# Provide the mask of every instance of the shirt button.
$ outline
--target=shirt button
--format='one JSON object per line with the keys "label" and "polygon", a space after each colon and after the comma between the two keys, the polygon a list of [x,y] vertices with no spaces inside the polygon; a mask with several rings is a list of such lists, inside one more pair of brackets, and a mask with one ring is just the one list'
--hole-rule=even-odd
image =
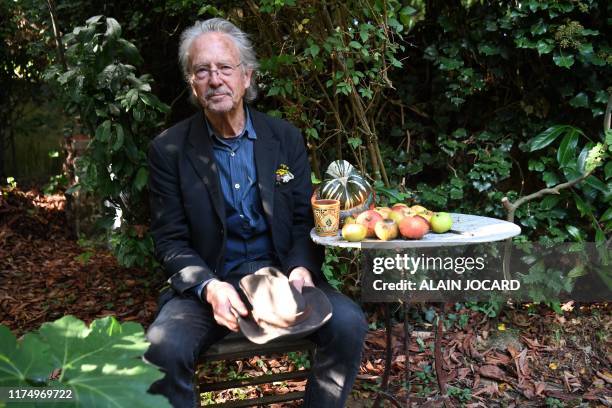
{"label": "shirt button", "polygon": [[230,154],[233,158],[235,156],[235,152],[231,152],[232,153]]}
{"label": "shirt button", "polygon": [[237,183],[234,185],[235,189],[239,189],[240,188],[240,184],[238,183]]}

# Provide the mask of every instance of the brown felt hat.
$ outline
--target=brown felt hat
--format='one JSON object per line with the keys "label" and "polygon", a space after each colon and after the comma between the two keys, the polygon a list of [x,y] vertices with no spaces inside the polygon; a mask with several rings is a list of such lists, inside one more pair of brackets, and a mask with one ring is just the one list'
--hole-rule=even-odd
{"label": "brown felt hat", "polygon": [[302,294],[289,282],[288,278],[277,269],[272,267],[265,267],[241,279],[239,285],[251,307],[248,317],[239,317],[238,321],[242,333],[251,341],[258,344],[263,344],[275,339],[291,337],[302,337],[313,332],[327,322],[332,317],[332,307],[324,292],[315,287],[302,287]]}

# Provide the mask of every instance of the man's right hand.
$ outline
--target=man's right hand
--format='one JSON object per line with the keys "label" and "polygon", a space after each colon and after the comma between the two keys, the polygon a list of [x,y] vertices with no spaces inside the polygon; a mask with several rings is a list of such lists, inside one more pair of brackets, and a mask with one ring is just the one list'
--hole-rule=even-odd
{"label": "man's right hand", "polygon": [[235,332],[239,332],[239,327],[237,317],[235,314],[236,311],[240,316],[246,317],[248,313],[247,309],[233,286],[229,283],[214,279],[206,285],[205,292],[205,299],[212,307],[215,320],[218,324],[226,327]]}

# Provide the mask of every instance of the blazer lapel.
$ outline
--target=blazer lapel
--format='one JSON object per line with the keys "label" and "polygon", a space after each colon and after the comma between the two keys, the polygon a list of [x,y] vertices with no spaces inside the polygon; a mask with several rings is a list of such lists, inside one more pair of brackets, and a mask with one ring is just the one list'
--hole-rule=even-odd
{"label": "blazer lapel", "polygon": [[269,225],[272,225],[274,209],[274,205],[275,171],[278,166],[279,141],[273,135],[272,131],[263,119],[261,114],[251,108],[251,118],[257,137],[254,146],[254,152],[258,183],[263,209]]}
{"label": "blazer lapel", "polygon": [[207,187],[212,198],[212,202],[216,212],[220,219],[222,224],[225,225],[225,209],[223,196],[221,191],[218,167],[216,163],[210,138],[202,111],[201,111],[191,120],[188,141],[187,156],[203,182]]}

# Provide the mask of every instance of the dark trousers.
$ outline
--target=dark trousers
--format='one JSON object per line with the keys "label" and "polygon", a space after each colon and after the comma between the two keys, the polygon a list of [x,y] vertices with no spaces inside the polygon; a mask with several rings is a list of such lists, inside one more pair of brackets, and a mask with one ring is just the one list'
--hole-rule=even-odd
{"label": "dark trousers", "polygon": [[[200,300],[193,294],[175,295],[165,303],[147,333],[147,338],[151,345],[145,355],[146,360],[158,366],[165,373],[165,377],[151,385],[149,393],[165,395],[175,408],[190,408],[199,405],[199,396],[195,394],[194,375],[198,356],[229,333],[228,329],[217,324],[214,319],[212,309],[209,304]],[[364,340],[367,329],[367,323],[361,310],[353,301],[332,288],[326,283],[317,286],[325,292],[333,308],[332,318],[318,330],[307,337],[317,345],[311,374],[307,382],[304,406],[326,408],[343,407],[352,387],[359,369]]]}

